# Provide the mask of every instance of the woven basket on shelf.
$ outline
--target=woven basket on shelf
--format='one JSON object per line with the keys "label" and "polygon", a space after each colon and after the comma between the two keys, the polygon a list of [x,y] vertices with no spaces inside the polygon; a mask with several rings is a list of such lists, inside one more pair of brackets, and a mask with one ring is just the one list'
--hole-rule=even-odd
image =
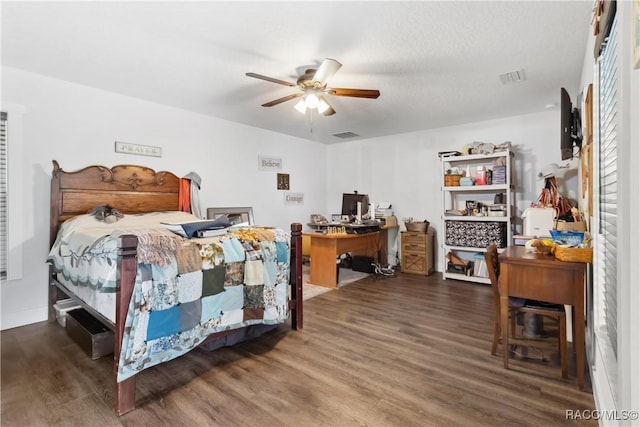
{"label": "woven basket on shelf", "polygon": [[593,248],[586,248],[564,247],[556,245],[554,247],[554,252],[555,258],[561,261],[576,262],[591,263],[593,255]]}
{"label": "woven basket on shelf", "polygon": [[444,182],[445,186],[459,186],[460,184],[460,180],[462,175],[458,174],[445,174],[444,177]]}
{"label": "woven basket on shelf", "polygon": [[426,233],[430,223],[427,221],[423,222],[405,222],[405,226],[407,230],[407,231],[414,232],[421,232]]}

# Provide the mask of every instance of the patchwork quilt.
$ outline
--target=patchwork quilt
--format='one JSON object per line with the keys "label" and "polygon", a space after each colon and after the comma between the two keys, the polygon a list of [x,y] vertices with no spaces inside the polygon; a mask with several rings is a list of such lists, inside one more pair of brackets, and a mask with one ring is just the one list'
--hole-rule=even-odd
{"label": "patchwork quilt", "polygon": [[281,324],[288,318],[288,286],[290,270],[290,235],[280,229],[255,227],[233,228],[223,236],[198,239],[186,239],[173,234],[160,226],[155,222],[179,222],[181,213],[164,214],[129,215],[106,228],[104,223],[95,224],[95,219],[82,216],[67,221],[62,228],[47,260],[60,272],[68,287],[88,288],[97,293],[115,293],[116,264],[118,236],[125,234],[137,234],[139,241],[138,269],[133,295],[128,310],[118,372],[118,381],[122,381],[149,367],[182,355],[200,344],[212,333],[258,324]]}

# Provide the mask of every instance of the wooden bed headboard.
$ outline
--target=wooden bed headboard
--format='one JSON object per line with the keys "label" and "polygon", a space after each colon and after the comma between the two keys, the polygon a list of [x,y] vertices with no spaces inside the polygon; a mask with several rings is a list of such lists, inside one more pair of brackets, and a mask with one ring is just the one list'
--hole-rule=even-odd
{"label": "wooden bed headboard", "polygon": [[50,246],[54,243],[60,224],[74,216],[86,213],[97,206],[107,204],[125,214],[145,213],[159,211],[176,211],[179,207],[179,196],[180,178],[170,172],[164,171],[157,172],[147,167],[135,165],[117,165],[110,168],[97,165],[89,166],[74,172],[67,172],[61,169],[57,161],[53,159],[53,169],[51,182]]}

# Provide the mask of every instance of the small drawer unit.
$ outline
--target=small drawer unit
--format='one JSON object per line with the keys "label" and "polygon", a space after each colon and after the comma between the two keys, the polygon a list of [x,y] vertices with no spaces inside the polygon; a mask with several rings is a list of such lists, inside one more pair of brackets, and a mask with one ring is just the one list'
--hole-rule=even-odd
{"label": "small drawer unit", "polygon": [[433,256],[433,232],[429,229],[428,232],[415,232],[405,231],[401,233],[401,271],[404,273],[427,275],[433,272],[434,267]]}

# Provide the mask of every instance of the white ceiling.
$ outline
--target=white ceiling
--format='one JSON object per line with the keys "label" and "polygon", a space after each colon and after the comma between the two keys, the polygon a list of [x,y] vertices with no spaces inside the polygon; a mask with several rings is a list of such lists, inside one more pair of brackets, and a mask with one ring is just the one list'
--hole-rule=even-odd
{"label": "white ceiling", "polygon": [[[558,103],[561,86],[573,94],[577,93],[591,20],[592,0],[584,1],[489,1],[401,2],[396,1],[244,2],[199,1],[193,2],[2,2],[2,64],[60,79],[324,143],[344,142],[332,134],[353,131],[361,139],[544,111],[546,104]],[[382,95],[376,100],[332,96],[329,101],[337,113],[332,116],[302,115],[294,109],[295,100],[267,108],[259,105],[292,93],[292,88],[244,76],[247,71],[293,82],[305,69],[318,65],[327,56],[343,64],[328,86],[379,89]],[[498,75],[523,68],[526,81],[502,85]]]}

